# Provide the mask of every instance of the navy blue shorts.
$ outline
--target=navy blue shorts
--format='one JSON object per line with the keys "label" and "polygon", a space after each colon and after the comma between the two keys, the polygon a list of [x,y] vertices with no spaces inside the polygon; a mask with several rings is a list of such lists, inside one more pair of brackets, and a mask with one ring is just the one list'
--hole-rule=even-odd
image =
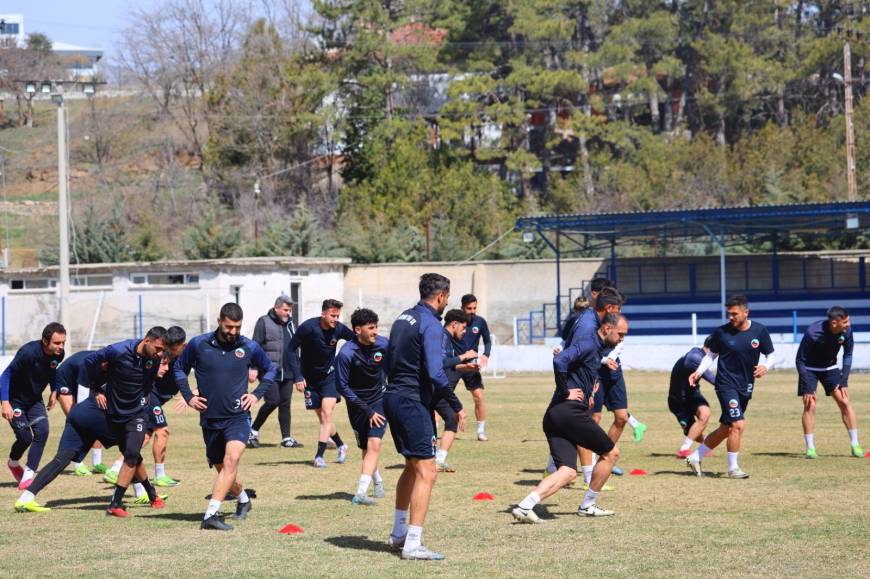
{"label": "navy blue shorts", "polygon": [[684,400],[668,397],[668,407],[670,411],[676,418],[683,430],[686,435],[696,419],[696,413],[698,408],[704,406],[709,407],[709,403],[701,393],[699,389],[695,388],[691,392]]}
{"label": "navy blue shorts", "polygon": [[201,424],[206,450],[206,456],[210,467],[223,462],[227,443],[231,441],[237,441],[247,444],[251,430],[251,423],[250,414],[246,413],[233,418],[217,420],[202,420]]}
{"label": "navy blue shorts", "polygon": [[826,396],[831,396],[836,389],[840,387],[842,379],[842,374],[840,368],[834,368],[829,370],[819,371],[808,370],[806,378],[803,374],[799,374],[798,392],[797,395],[802,396],[806,394],[815,394],[818,382],[821,381],[825,390]]}
{"label": "navy blue shorts", "polygon": [[386,393],[383,400],[384,410],[397,451],[406,458],[429,459],[434,458],[436,453],[436,443],[434,417],[433,413],[422,403],[402,396]]}
{"label": "navy blue shorts", "polygon": [[593,420],[589,410],[576,401],[563,401],[550,406],[543,417],[543,428],[551,454],[557,467],[567,466],[576,470],[577,464],[577,445],[600,455],[606,454],[612,450],[615,445],[604,430]]}
{"label": "navy blue shorts", "polygon": [[[356,438],[358,448],[365,450],[367,447],[367,442],[369,438],[376,438],[383,439],[386,432],[386,423],[380,427],[371,427],[368,415],[352,404],[347,404],[349,420]],[[368,404],[373,411],[385,417],[383,400]]]}
{"label": "navy blue shorts", "polygon": [[731,424],[745,419],[745,412],[752,395],[747,393],[742,393],[735,389],[731,388],[726,388],[722,389],[716,388],[716,394],[719,400],[722,411],[720,418],[720,423],[725,424]]}
{"label": "navy blue shorts", "polygon": [[165,413],[163,410],[161,400],[152,392],[149,404],[149,412],[148,429],[152,431],[157,429],[164,428],[168,426]]}
{"label": "navy blue shorts", "polygon": [[96,441],[100,441],[105,448],[109,448],[118,444],[118,440],[114,437],[106,412],[98,407],[94,398],[90,397],[73,406],[67,418],[66,424],[59,445],[59,451],[72,451],[76,453],[75,462],[81,462],[87,453]]}
{"label": "navy blue shorts", "polygon": [[42,431],[47,435],[49,431],[49,427],[47,411],[44,402],[40,401],[28,405],[24,403],[10,399],[9,402],[13,409],[13,416],[10,425],[13,430],[16,434],[20,431],[32,429]]}
{"label": "navy blue shorts", "polygon": [[602,367],[599,371],[599,387],[594,397],[593,413],[601,413],[604,406],[611,412],[616,410],[627,409],[627,390],[621,369],[613,371],[606,367]]}
{"label": "navy blue shorts", "polygon": [[465,386],[468,391],[472,391],[478,389],[484,389],[484,386],[481,373],[479,372],[475,372],[471,373],[465,373],[460,376]]}
{"label": "navy blue shorts", "polygon": [[304,393],[305,397],[305,406],[307,410],[312,410],[321,408],[322,399],[327,398],[335,398],[336,402],[340,402],[341,398],[336,386],[335,379],[335,374],[333,372],[317,384],[307,383]]}
{"label": "navy blue shorts", "polygon": [[109,419],[109,429],[112,437],[116,440],[121,452],[130,456],[138,454],[141,460],[141,451],[147,433],[150,432],[149,421],[146,407],[142,411],[135,414],[116,421]]}

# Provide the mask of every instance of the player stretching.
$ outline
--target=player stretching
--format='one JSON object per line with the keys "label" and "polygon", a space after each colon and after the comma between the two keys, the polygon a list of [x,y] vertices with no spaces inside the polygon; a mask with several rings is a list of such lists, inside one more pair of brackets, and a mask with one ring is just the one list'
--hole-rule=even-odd
{"label": "player stretching", "polygon": [[[89,355],[84,362],[88,383],[98,406],[106,411],[112,438],[117,441],[124,458],[124,463],[116,480],[113,498],[107,510],[107,514],[118,517],[130,517],[123,505],[123,497],[134,478],[143,472],[141,451],[146,435],[149,419],[148,401],[158,372],[166,341],[166,329],[158,326],[150,329],[142,340],[128,340],[107,346]],[[107,363],[107,378],[104,390],[98,390],[100,369],[103,363]]]}
{"label": "player stretching", "polygon": [[580,338],[554,358],[555,392],[543,420],[543,428],[553,458],[557,467],[556,471],[542,480],[512,511],[514,518],[525,523],[543,523],[533,510],[536,505],[573,481],[577,475],[577,446],[588,449],[598,454],[600,458],[594,468],[589,486],[577,512],[581,516],[613,516],[614,512],[600,508],[596,501],[620,454],[615,443],[592,418],[589,403],[598,385],[598,372],[603,349],[614,347],[623,340],[628,331],[627,319],[617,314],[607,314],[595,333]]}
{"label": "player stretching", "polygon": [[439,560],[445,556],[432,551],[422,545],[422,533],[432,491],[437,475],[435,460],[434,400],[444,395],[462,420],[466,417],[461,404],[450,387],[444,370],[441,342],[443,331],[439,319],[447,304],[450,291],[450,279],[438,274],[428,273],[421,276],[419,284],[420,302],[412,308],[404,311],[392,325],[388,351],[389,368],[388,383],[384,397],[384,409],[397,451],[405,457],[405,466],[397,485],[393,528],[389,539],[391,547],[402,548],[402,559]]}
{"label": "player stretching", "polygon": [[[305,409],[314,410],[320,423],[318,446],[313,465],[318,468],[326,468],[326,463],[323,457],[328,442],[331,438],[338,448],[338,463],[344,464],[348,448],[337,433],[333,420],[333,411],[340,398],[335,382],[334,363],[337,341],[342,340],[352,341],[355,336],[354,332],[338,321],[343,303],[332,299],[323,300],[321,316],[307,320],[301,324],[290,342],[289,362],[296,389],[305,393]],[[297,349],[302,352],[297,355]]]}
{"label": "player stretching", "polygon": [[[67,417],[75,405],[89,398],[91,390],[83,384],[88,383],[84,367],[84,359],[93,352],[85,350],[76,353],[66,358],[62,364],[58,367],[56,377],[57,382],[58,402]],[[95,473],[102,474],[107,473],[107,467],[102,462],[102,446],[98,440],[92,450],[93,470],[89,469],[83,462],[73,464],[75,476],[91,476]],[[107,364],[102,364],[97,379],[98,386],[102,387],[106,381]]]}
{"label": "player stretching", "polygon": [[[47,410],[52,409],[57,400],[56,381],[56,369],[64,357],[64,347],[66,340],[66,330],[61,324],[54,322],[44,327],[40,340],[28,342],[18,350],[13,360],[0,376],[0,399],[2,403],[2,416],[10,424],[15,436],[7,464],[21,491],[25,490],[31,483],[38,467],[49,435],[49,425],[46,406],[43,401],[43,391],[48,384],[52,387]],[[24,469],[18,463],[29,447],[28,457]]]}
{"label": "player stretching", "polygon": [[[710,337],[705,340],[703,348],[694,347],[676,362],[671,372],[668,399],[668,407],[671,413],[675,416],[683,431],[685,437],[682,445],[676,454],[678,458],[685,458],[690,455],[693,442],[703,442],[703,433],[710,416],[710,409],[709,404],[705,397],[701,394],[700,385],[693,385],[689,383],[689,377],[698,367],[709,349]],[[713,385],[715,378],[712,371],[708,370],[701,377]]]}
{"label": "player stretching", "polygon": [[[219,514],[221,503],[229,491],[239,498],[233,519],[244,520],[251,509],[250,499],[238,478],[238,466],[249,439],[251,424],[250,410],[273,384],[277,373],[277,368],[257,343],[240,334],[243,316],[242,308],[234,303],[226,303],[220,309],[217,331],[194,337],[173,366],[175,378],[183,397],[189,406],[200,412],[200,423],[206,448],[206,456],[210,467],[214,466],[218,473],[214,483],[210,500],[200,529],[228,531],[234,528],[223,521]],[[257,369],[260,382],[252,394],[248,392],[249,368]],[[194,369],[198,391],[195,395],[189,386],[188,375]]]}
{"label": "player stretching", "polygon": [[[825,389],[826,396],[832,396],[840,409],[842,420],[847,430],[850,440],[852,457],[863,457],[863,449],[859,445],[857,419],[849,398],[848,383],[852,360],[854,343],[850,323],[849,312],[844,308],[835,305],[827,311],[827,319],[814,322],[806,330],[796,355],[796,365],[799,375],[798,396],[802,396],[804,405],[802,421],[806,444],[806,458],[812,459],[817,457],[814,441],[814,433],[817,382],[821,381]],[[842,370],[837,367],[837,356],[841,346],[843,350]]]}
{"label": "player stretching", "polygon": [[376,502],[368,496],[368,488],[374,479],[374,498],[381,498],[385,496],[382,478],[378,468],[378,461],[383,437],[386,431],[386,419],[384,415],[383,396],[386,382],[385,377],[388,364],[386,358],[388,343],[387,339],[378,335],[378,315],[369,309],[358,309],[351,315],[351,324],[356,338],[345,343],[336,357],[336,382],[339,392],[346,398],[348,417],[363,457],[360,480],[351,503],[359,505],[372,505]]}
{"label": "player stretching", "polygon": [[745,422],[745,412],[752,395],[756,381],[765,375],[774,362],[774,350],[771,338],[766,327],[749,319],[748,299],[742,295],[733,295],[725,303],[729,323],[719,327],[710,337],[709,350],[696,371],[688,378],[691,384],[696,385],[718,356],[718,365],[715,380],[715,390],[722,409],[719,427],[705,438],[704,442],[687,457],[686,461],[692,471],[698,476],[702,476],[701,459],[711,450],[727,439],[728,478],[744,479],[750,476],[739,467],[738,459]]}
{"label": "player stretching", "polygon": [[[489,329],[485,319],[476,314],[478,305],[477,298],[472,294],[467,294],[461,297],[462,310],[468,317],[467,328],[463,338],[464,351],[472,351],[479,352],[479,345],[482,338],[484,346],[484,352],[478,356],[479,369],[483,370],[486,368],[491,351],[492,344]],[[479,370],[463,373],[461,377],[467,390],[472,393],[475,409],[475,416],[477,423],[477,441],[487,441],[488,438],[485,431],[486,407],[484,399],[484,386],[481,374]]]}
{"label": "player stretching", "polygon": [[[470,361],[477,358],[477,353],[473,350],[465,350],[465,345],[462,338],[466,331],[468,317],[462,310],[454,309],[448,311],[444,317],[444,332],[442,337],[443,367],[446,373],[451,390],[454,391],[463,372],[479,372],[479,365]],[[455,439],[457,430],[465,432],[465,422],[461,421],[446,399],[442,397],[435,403],[435,410],[445,422],[439,449],[436,453],[436,467],[439,472],[455,472],[455,469],[446,462],[449,451]]]}

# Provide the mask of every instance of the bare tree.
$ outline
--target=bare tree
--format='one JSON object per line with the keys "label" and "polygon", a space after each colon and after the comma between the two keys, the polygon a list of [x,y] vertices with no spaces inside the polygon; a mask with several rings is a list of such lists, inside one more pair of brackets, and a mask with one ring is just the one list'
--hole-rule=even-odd
{"label": "bare tree", "polygon": [[20,47],[10,43],[0,49],[0,89],[13,94],[16,100],[19,126],[33,127],[33,99],[39,91],[39,86],[36,93],[27,93],[25,89],[25,81],[57,80],[64,78],[65,72],[59,60],[53,52],[51,40],[42,33],[31,33],[28,37],[26,46]]}

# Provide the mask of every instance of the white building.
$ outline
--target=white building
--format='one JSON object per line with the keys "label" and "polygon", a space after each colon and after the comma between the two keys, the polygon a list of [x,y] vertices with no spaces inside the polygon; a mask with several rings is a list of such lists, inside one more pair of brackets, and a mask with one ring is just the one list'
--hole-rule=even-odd
{"label": "white building", "polygon": [[[54,41],[52,45],[52,50],[60,59],[68,74],[69,80],[91,80],[100,73],[100,63],[103,57],[103,50],[96,48],[90,48],[62,42]],[[0,14],[0,47],[11,45],[21,47],[25,47],[27,38],[25,33],[24,16],[20,14]]]}
{"label": "white building", "polygon": [[11,44],[18,46],[25,45],[24,18],[22,14],[0,14],[0,46]]}

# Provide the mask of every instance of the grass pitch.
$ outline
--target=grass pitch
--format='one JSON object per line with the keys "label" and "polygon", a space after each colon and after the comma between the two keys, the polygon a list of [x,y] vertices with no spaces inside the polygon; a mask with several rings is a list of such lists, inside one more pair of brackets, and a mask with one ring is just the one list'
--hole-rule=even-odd
{"label": "grass pitch", "polygon": [[[453,576],[784,576],[866,576],[870,563],[870,460],[850,458],[848,440],[833,400],[820,396],[815,437],[819,459],[804,460],[800,400],[795,394],[796,375],[792,372],[775,372],[762,380],[749,408],[741,467],[752,475],[748,480],[690,477],[684,464],[672,457],[683,436],[666,406],[667,376],[663,373],[628,374],[631,411],[650,427],[643,443],[634,443],[627,427],[621,446],[625,477],[613,477],[614,492],[603,493],[601,504],[618,512],[612,519],[580,519],[574,514],[581,497],[578,488],[566,489],[544,502],[547,523],[536,526],[515,524],[507,511],[538,483],[547,453],[540,422],[553,388],[551,375],[515,375],[487,382],[489,443],[474,441],[474,421],[456,443],[448,459],[458,472],[439,475],[424,533],[424,544],[447,555],[443,562],[403,562],[384,545],[392,523],[394,487],[401,465],[388,434],[382,463],[389,496],[374,508],[351,505],[361,462],[355,449],[344,466],[335,464],[335,451],[328,451],[329,468],[317,471],[309,465],[316,446],[316,417],[303,409],[301,397],[293,396],[293,434],[307,445],[304,449],[279,448],[277,414],[261,431],[262,448],[245,452],[240,472],[244,485],[258,490],[251,515],[228,534],[198,530],[214,474],[207,468],[196,414],[167,411],[172,434],[166,472],[181,480],[162,511],[130,506],[133,519],[110,519],[103,514],[112,491],[97,477],[77,478],[68,471],[40,494],[39,500],[54,510],[45,514],[16,514],[12,508],[18,494],[8,474],[0,485],[0,547],[6,576],[82,575],[217,576],[396,576],[420,573]],[[870,375],[853,375],[851,390],[866,446],[870,451]],[[64,419],[58,408],[51,413],[52,430],[44,462],[54,456]],[[724,444],[703,465],[712,474],[726,471]],[[339,433],[349,442],[353,440],[343,403],[337,409]],[[283,535],[277,530],[290,522],[305,529],[303,534]],[[477,492],[492,493],[494,502],[472,501]],[[718,405],[708,384],[703,387],[718,417]],[[648,471],[647,476],[628,476],[635,467]],[[459,395],[471,411],[471,397],[463,390]],[[4,447],[11,443],[11,432],[4,426]],[[108,450],[104,462],[111,462],[117,453]],[[144,453],[152,475],[150,447]]]}

